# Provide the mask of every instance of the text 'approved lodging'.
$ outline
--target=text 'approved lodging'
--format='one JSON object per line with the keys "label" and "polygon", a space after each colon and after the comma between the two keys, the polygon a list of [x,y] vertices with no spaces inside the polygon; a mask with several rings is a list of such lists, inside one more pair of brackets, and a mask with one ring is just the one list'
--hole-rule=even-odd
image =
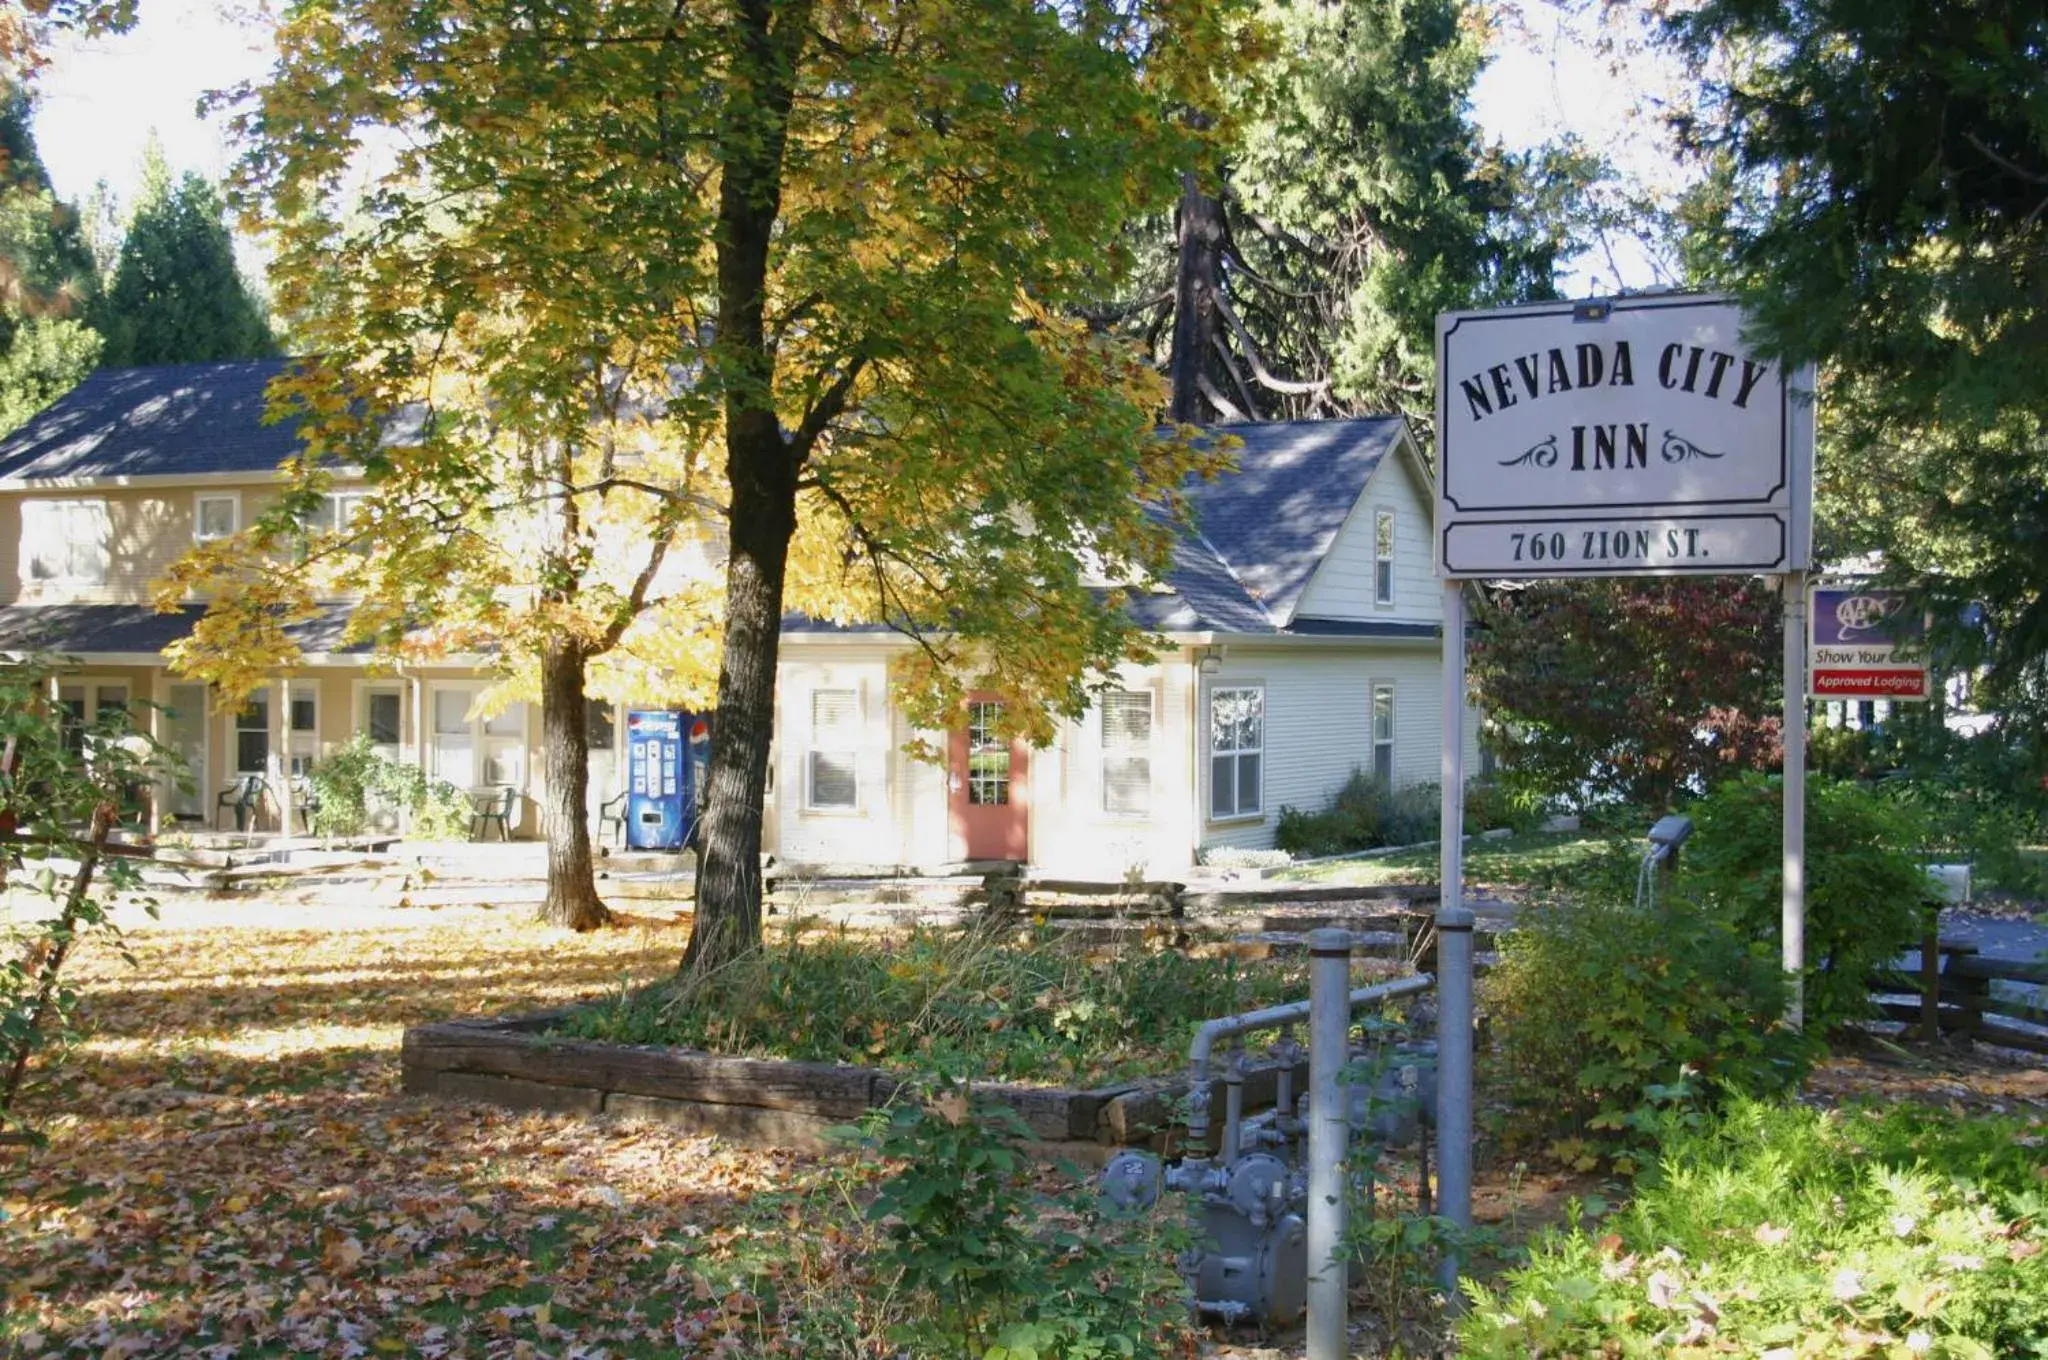
{"label": "text 'approved lodging'", "polygon": [[1439,563],[1447,578],[1485,578],[1782,572],[1806,567],[1813,421],[1811,374],[1788,374],[1743,344],[1737,305],[1713,295],[1660,295],[1595,303],[1562,303],[1446,315],[1439,320]]}

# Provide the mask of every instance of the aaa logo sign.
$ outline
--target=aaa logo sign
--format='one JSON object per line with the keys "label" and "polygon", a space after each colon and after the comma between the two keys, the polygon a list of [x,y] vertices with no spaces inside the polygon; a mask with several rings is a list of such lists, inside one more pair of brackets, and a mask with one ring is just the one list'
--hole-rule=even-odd
{"label": "aaa logo sign", "polygon": [[1824,584],[1811,593],[1809,684],[1811,697],[1833,699],[1926,699],[1929,693],[1929,674],[1924,658],[1925,616],[1911,609],[1903,592]]}

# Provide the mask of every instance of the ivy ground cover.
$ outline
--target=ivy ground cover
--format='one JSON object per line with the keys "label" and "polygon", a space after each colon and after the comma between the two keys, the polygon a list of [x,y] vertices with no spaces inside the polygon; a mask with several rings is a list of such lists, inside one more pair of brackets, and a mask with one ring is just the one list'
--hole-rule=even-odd
{"label": "ivy ground cover", "polygon": [[1200,1021],[1307,995],[1305,973],[1297,964],[1196,957],[1171,949],[1085,950],[1061,945],[1050,932],[1021,940],[954,931],[920,930],[889,940],[841,932],[785,933],[762,950],[708,977],[665,981],[583,1009],[565,1021],[560,1032],[584,1038],[671,1045],[745,1056],[840,1062],[1026,1084],[1085,1086],[1184,1071],[1188,1043]]}

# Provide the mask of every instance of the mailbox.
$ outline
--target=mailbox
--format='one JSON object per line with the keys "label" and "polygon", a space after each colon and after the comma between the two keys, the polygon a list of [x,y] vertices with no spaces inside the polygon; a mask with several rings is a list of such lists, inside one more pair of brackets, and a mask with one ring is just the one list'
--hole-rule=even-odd
{"label": "mailbox", "polygon": [[685,846],[696,823],[709,747],[710,717],[677,711],[629,711],[626,720],[626,751],[628,763],[626,841],[629,849],[679,852]]}

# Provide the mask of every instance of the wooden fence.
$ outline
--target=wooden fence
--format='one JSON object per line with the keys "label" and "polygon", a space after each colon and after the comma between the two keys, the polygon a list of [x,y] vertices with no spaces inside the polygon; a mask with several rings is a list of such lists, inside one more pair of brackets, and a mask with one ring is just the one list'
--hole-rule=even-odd
{"label": "wooden fence", "polygon": [[[1880,1012],[1887,1018],[1905,1022],[1929,1041],[1943,1034],[2048,1055],[2048,992],[2025,998],[1994,995],[1992,983],[1999,980],[2048,987],[2048,964],[1984,958],[1975,944],[1939,940],[1931,931],[1919,944],[1920,963],[1917,969],[1895,971],[1879,979],[1873,989],[1881,994],[1918,993],[1915,1000],[1880,1000]],[[2031,1021],[2031,1026],[2015,1024],[2013,1020]]]}

